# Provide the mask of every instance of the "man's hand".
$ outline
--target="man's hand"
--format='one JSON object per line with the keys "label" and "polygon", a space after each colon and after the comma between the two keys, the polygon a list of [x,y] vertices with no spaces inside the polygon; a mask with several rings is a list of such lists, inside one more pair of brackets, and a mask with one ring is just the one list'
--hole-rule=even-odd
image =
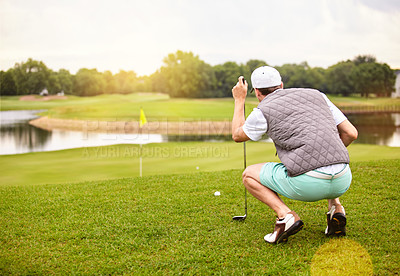
{"label": "man's hand", "polygon": [[249,140],[249,137],[244,133],[243,128],[244,122],[245,124],[244,106],[247,93],[248,84],[241,75],[238,79],[238,83],[233,87],[232,91],[233,97],[235,100],[234,114],[232,122],[232,136],[233,140],[237,142],[241,142]]}
{"label": "man's hand", "polygon": [[236,100],[240,100],[244,102],[246,97],[248,88],[248,84],[246,80],[245,82],[243,75],[238,78],[238,82],[232,89],[232,94],[234,99]]}

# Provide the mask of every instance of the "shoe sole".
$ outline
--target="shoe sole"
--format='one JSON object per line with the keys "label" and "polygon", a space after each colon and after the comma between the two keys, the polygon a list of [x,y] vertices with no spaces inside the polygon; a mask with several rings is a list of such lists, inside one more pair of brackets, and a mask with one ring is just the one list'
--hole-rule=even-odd
{"label": "shoe sole", "polygon": [[281,234],[277,239],[275,243],[277,244],[281,243],[289,241],[288,240],[289,236],[296,234],[298,232],[303,228],[304,224],[301,220],[299,220],[293,224],[289,229]]}
{"label": "shoe sole", "polygon": [[331,220],[331,228],[327,235],[328,236],[338,236],[336,237],[345,236],[346,234],[346,228],[345,228],[347,220],[346,219],[345,215],[341,213],[336,213],[338,214],[334,214]]}

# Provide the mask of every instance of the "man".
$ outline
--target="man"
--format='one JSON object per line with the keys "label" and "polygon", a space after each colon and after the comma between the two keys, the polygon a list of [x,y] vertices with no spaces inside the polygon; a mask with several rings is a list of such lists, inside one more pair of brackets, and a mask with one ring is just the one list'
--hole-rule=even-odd
{"label": "man", "polygon": [[302,229],[303,223],[297,214],[284,204],[278,194],[297,200],[310,202],[328,198],[327,228],[324,233],[328,236],[341,236],[346,234],[345,230],[346,222],[345,211],[339,200],[340,196],[346,192],[350,185],[352,177],[349,165],[349,157],[346,147],[357,138],[358,132],[338,108],[331,103],[325,95],[317,90],[300,88],[284,89],[279,72],[274,68],[265,66],[255,69],[251,76],[251,82],[256,96],[260,103],[251,113],[245,121],[244,106],[248,85],[241,75],[237,84],[233,87],[232,92],[235,103],[232,125],[232,139],[238,143],[249,140],[258,141],[266,132],[273,141],[278,155],[282,163],[276,163],[272,162],[252,165],[246,168],[243,174],[243,182],[247,190],[255,197],[270,207],[276,212],[277,218],[274,231],[263,238],[267,243],[275,243],[286,242],[289,236],[294,234]]}

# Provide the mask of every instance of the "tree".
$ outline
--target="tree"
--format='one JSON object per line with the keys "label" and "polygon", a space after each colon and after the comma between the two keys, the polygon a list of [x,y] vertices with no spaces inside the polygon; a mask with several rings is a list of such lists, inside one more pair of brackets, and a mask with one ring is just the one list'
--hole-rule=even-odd
{"label": "tree", "polygon": [[216,82],[214,72],[211,66],[207,64],[191,52],[186,52],[178,51],[174,54],[169,54],[163,61],[165,66],[161,67],[160,73],[162,74],[165,84],[161,86],[165,90],[161,92],[167,93],[172,97],[188,97],[192,98],[209,97],[213,97]]}
{"label": "tree", "polygon": [[61,86],[61,91],[62,91],[66,94],[73,94],[73,90],[74,76],[70,74],[70,73],[68,70],[64,69],[60,69],[57,74],[60,86]]}
{"label": "tree", "polygon": [[71,75],[69,71],[65,69],[61,69],[57,72],[50,70],[49,69],[50,73],[48,80],[47,81],[47,88],[50,94],[55,94],[60,92],[64,92],[66,94],[72,94],[73,84],[73,75]]}
{"label": "tree", "polygon": [[355,92],[361,94],[361,96],[369,97],[369,95],[374,94],[378,96],[385,96],[389,95],[393,90],[395,79],[395,75],[394,73],[387,64],[381,64],[374,62],[370,62],[366,63],[362,63],[354,67],[351,73],[351,78],[355,88]]}
{"label": "tree", "polygon": [[351,77],[351,73],[355,65],[352,61],[348,60],[349,61],[343,61],[331,66],[327,70],[327,75],[326,79],[327,89],[327,93],[334,94],[339,95],[337,94],[341,94],[344,96],[348,96],[355,92],[354,86]]}
{"label": "tree", "polygon": [[5,72],[3,71],[0,72],[0,95],[16,95],[17,93],[17,89],[16,84],[14,80],[13,69],[10,69]]}
{"label": "tree", "polygon": [[267,66],[268,65],[264,60],[252,59],[248,61],[247,61],[246,65],[247,69],[250,73],[250,74],[256,69],[259,67],[263,66]]}
{"label": "tree", "polygon": [[231,91],[233,86],[237,83],[238,77],[241,73],[242,69],[237,63],[233,62],[227,62],[222,65],[217,65],[213,67],[215,74],[217,86],[216,84],[216,91],[215,96],[218,97],[228,97],[232,95]]}
{"label": "tree", "polygon": [[306,72],[306,78],[305,83],[306,81],[306,86],[312,88],[317,89],[323,92],[326,91],[326,71],[324,68],[318,67],[312,67],[314,68],[309,68]]}
{"label": "tree", "polygon": [[285,64],[281,66],[277,66],[276,69],[279,71],[282,78],[282,82],[283,82],[285,87],[287,88],[296,87],[295,81],[291,80],[294,78],[295,78],[296,72],[299,70],[298,65],[294,64]]}
{"label": "tree", "polygon": [[113,75],[111,71],[106,71],[103,73],[103,77],[105,82],[105,93],[109,94],[118,93],[119,93],[119,87],[114,75]]}
{"label": "tree", "polygon": [[161,72],[161,70],[158,70],[155,72],[149,77],[151,85],[151,90],[149,91],[156,92],[167,93],[168,90],[166,84],[167,86],[167,80],[166,80],[164,75]]}
{"label": "tree", "polygon": [[114,77],[117,85],[118,93],[126,94],[135,92],[138,84],[138,79],[136,73],[132,71],[128,71],[120,70]]}
{"label": "tree", "polygon": [[395,90],[395,86],[396,78],[395,70],[392,70],[388,64],[384,63],[383,65],[382,63],[382,69],[384,77],[383,88],[381,96],[386,97],[390,97],[392,92],[396,91]]}
{"label": "tree", "polygon": [[306,80],[306,71],[310,68],[306,61],[300,64],[284,64],[284,65],[280,67],[276,67],[276,68],[280,73],[282,78],[282,82],[283,82],[286,88],[303,87],[307,87],[309,86],[307,81]]}
{"label": "tree", "polygon": [[358,55],[353,59],[353,63],[357,66],[364,63],[376,63],[376,57],[372,55]]}
{"label": "tree", "polygon": [[15,64],[14,71],[14,76],[17,89],[17,94],[21,95],[22,94],[35,94],[39,93],[46,87],[48,78],[50,74],[50,71],[42,61],[36,61],[30,58],[27,62],[23,63],[24,62]]}
{"label": "tree", "polygon": [[49,70],[50,73],[48,78],[46,87],[47,87],[49,94],[55,94],[61,91],[61,85],[59,79],[58,73],[51,70]]}
{"label": "tree", "polygon": [[75,93],[79,96],[92,96],[102,94],[104,93],[106,87],[106,83],[101,73],[100,73],[95,69],[91,69],[81,68],[77,73],[75,77],[74,85],[74,89]]}
{"label": "tree", "polygon": [[148,92],[152,91],[152,87],[150,77],[148,76],[141,76],[137,78],[136,92],[143,92],[148,91]]}

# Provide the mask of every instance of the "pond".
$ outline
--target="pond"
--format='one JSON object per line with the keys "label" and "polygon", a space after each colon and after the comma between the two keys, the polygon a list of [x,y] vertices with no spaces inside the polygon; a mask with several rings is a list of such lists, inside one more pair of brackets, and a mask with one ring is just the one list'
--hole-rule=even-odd
{"label": "pond", "polygon": [[[188,136],[152,134],[121,134],[99,133],[86,133],[74,131],[64,131],[58,130],[48,131],[29,125],[29,121],[37,117],[37,113],[41,112],[41,110],[26,110],[22,111],[1,111],[0,155],[16,154],[32,152],[49,151],[85,147],[101,146],[119,144],[136,144],[159,143],[178,141],[231,141],[231,135],[192,135]],[[353,114],[347,115],[349,119],[357,128],[359,132],[359,137],[356,142],[359,143],[385,145],[396,147],[400,147],[400,113],[365,113],[363,114]]]}
{"label": "pond", "polygon": [[385,145],[393,147],[400,147],[400,113],[357,113],[355,114],[346,114],[347,118],[355,125],[359,133],[358,140],[357,138],[356,143],[368,144]]}

